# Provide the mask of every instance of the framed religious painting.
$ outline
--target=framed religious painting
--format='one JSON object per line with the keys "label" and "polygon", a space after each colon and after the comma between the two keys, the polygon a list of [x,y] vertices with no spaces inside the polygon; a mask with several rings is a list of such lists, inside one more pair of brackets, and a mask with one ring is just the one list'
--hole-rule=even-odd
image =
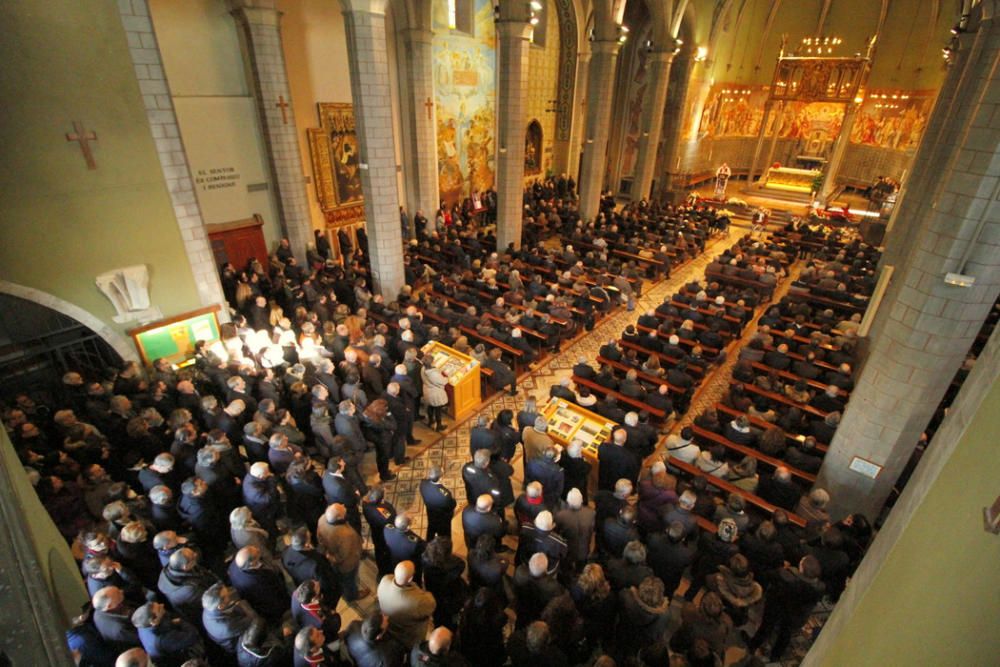
{"label": "framed religious painting", "polygon": [[353,107],[350,103],[318,103],[320,127],[307,129],[317,198],[326,219],[328,229],[365,221],[364,202],[360,172],[360,159]]}

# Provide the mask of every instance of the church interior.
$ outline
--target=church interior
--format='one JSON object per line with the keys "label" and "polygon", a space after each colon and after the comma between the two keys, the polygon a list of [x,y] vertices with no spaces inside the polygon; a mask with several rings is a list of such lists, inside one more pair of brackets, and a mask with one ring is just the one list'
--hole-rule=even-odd
{"label": "church interior", "polygon": [[1000,337],[1000,0],[8,0],[1,4],[0,273],[0,665],[205,665],[694,666],[997,665],[1000,609]]}

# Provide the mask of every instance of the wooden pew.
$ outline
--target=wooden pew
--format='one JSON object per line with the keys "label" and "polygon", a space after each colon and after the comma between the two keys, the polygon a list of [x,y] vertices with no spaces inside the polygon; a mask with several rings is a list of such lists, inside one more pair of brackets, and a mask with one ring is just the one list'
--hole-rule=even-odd
{"label": "wooden pew", "polygon": [[[718,413],[725,414],[734,418],[741,416],[746,416],[753,425],[761,429],[765,429],[771,426],[772,424],[760,418],[745,412],[741,412],[721,402],[717,402],[714,407]],[[805,436],[800,434],[793,434],[786,431],[786,439],[790,441],[790,444],[795,445],[801,442]],[[816,450],[825,453],[828,449],[827,445],[817,441]]]}
{"label": "wooden pew", "polygon": [[[689,348],[695,347],[696,345],[701,347],[703,351],[713,356],[717,356],[721,350],[704,345],[697,341],[684,338],[678,336],[680,345]],[[665,341],[669,341],[670,336],[664,334],[657,329],[653,329],[642,325],[636,324],[636,329],[645,333],[656,332],[658,338]]]}
{"label": "wooden pew", "polygon": [[572,381],[579,386],[587,387],[591,392],[605,396],[609,395],[615,397],[619,402],[631,406],[638,411],[644,410],[648,412],[653,419],[661,422],[665,420],[667,416],[664,411],[649,405],[639,400],[626,396],[615,390],[609,389],[590,380],[574,375],[572,375]]}
{"label": "wooden pew", "polygon": [[[793,382],[804,381],[811,387],[820,391],[825,391],[828,385],[817,380],[809,380],[786,370],[780,370],[767,365],[761,362],[752,362],[752,367],[763,372],[768,375],[775,374],[782,378]],[[849,397],[849,392],[840,388],[837,394],[843,397]]]}
{"label": "wooden pew", "polygon": [[815,475],[792,467],[782,460],[767,455],[754,448],[738,444],[721,435],[692,424],[691,427],[696,437],[702,441],[724,446],[728,450],[742,456],[750,456],[768,465],[772,468],[782,466],[786,467],[793,476],[811,485],[816,479]]}
{"label": "wooden pew", "polygon": [[[682,461],[669,455],[665,460],[668,464],[692,477],[700,476],[705,477],[708,484],[728,494],[734,493],[742,497],[747,505],[752,505],[770,514],[781,508],[772,504],[756,495],[734,485],[727,481],[704,472],[695,466]],[[790,511],[786,510],[790,522],[801,527],[806,527],[806,520]]]}
{"label": "wooden pew", "polygon": [[[656,355],[662,362],[674,367],[680,360],[674,357],[665,354],[661,352],[655,352],[634,343],[622,339],[618,341],[618,345],[624,349],[629,349],[634,350],[645,357],[652,355]],[[688,371],[695,375],[702,376],[706,373],[706,368],[693,364],[688,364]]]}
{"label": "wooden pew", "polygon": [[742,385],[748,393],[759,395],[772,401],[784,404],[790,407],[795,407],[805,413],[817,418],[824,419],[828,413],[806,404],[798,402],[775,392],[768,391],[750,383],[741,383],[734,380],[731,385],[738,384]]}
{"label": "wooden pew", "polygon": [[638,368],[634,368],[622,362],[613,360],[600,356],[595,359],[599,364],[606,365],[616,370],[626,373],[631,370],[636,371],[638,379],[656,385],[666,385],[669,391],[681,395],[686,394],[685,390],[670,383],[665,379],[654,376],[643,372]]}

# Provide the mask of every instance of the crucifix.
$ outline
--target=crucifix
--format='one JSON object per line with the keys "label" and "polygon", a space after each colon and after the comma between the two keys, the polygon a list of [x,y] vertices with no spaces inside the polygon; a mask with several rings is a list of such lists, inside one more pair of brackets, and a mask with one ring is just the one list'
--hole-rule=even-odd
{"label": "crucifix", "polygon": [[65,134],[67,142],[78,142],[88,168],[94,171],[97,167],[89,142],[93,141],[97,141],[96,133],[92,131],[85,131],[82,123],[77,121],[73,121],[74,131]]}
{"label": "crucifix", "polygon": [[280,108],[283,122],[283,124],[288,124],[287,113],[287,109],[290,105],[284,100],[283,95],[279,95],[278,101],[275,105]]}
{"label": "crucifix", "polygon": [[427,111],[428,120],[432,120],[432,111],[434,104],[429,97],[425,101],[424,105]]}

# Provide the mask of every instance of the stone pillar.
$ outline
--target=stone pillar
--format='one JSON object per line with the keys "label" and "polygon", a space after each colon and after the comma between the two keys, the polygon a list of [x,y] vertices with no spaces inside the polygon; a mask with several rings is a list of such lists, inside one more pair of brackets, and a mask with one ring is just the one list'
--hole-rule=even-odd
{"label": "stone pillar", "polygon": [[402,69],[405,77],[408,99],[404,100],[404,170],[410,218],[418,210],[432,220],[439,204],[439,181],[437,153],[432,51],[433,33],[430,29],[408,28],[401,31],[405,61]]}
{"label": "stone pillar", "polygon": [[135,70],[151,130],[178,224],[202,305],[220,304],[220,320],[229,321],[229,313],[213,254],[210,247],[193,183],[158,45],[151,21],[147,0],[118,3],[119,12],[127,37],[130,54]]}
{"label": "stone pillar", "polygon": [[617,58],[620,44],[617,40],[595,40],[591,45],[591,60],[589,70],[589,81],[587,119],[579,185],[581,218],[592,221],[598,214],[605,170],[610,127]]}
{"label": "stone pillar", "polygon": [[250,76],[254,91],[265,142],[273,186],[276,190],[281,229],[290,242],[292,250],[301,265],[306,264],[306,248],[313,240],[305,179],[302,172],[302,164],[290,91],[288,83],[280,29],[281,12],[277,11],[272,0],[230,0],[233,15],[238,24],[250,67]]}
{"label": "stone pillar", "polygon": [[370,3],[359,0],[357,8],[345,9],[344,14],[348,49],[351,85],[359,147],[359,163],[363,193],[374,288],[388,300],[395,299],[404,282],[402,243],[391,110],[390,85],[384,11],[370,11]]}
{"label": "stone pillar", "polygon": [[764,106],[764,111],[752,160],[750,169],[748,175],[747,184],[748,188],[753,186],[755,173],[758,167],[768,124],[773,108],[773,101],[767,100]]}
{"label": "stone pillar", "polygon": [[682,148],[683,138],[683,112],[686,107],[693,64],[692,60],[683,56],[673,62],[671,69],[675,84],[668,87],[667,103],[663,120],[662,144],[658,161],[661,177],[657,185],[657,191],[662,196],[666,196],[674,187],[673,179],[681,172],[678,157]]}
{"label": "stone pillar", "polygon": [[785,102],[780,102],[777,107],[774,113],[774,127],[771,136],[767,156],[761,171],[762,175],[767,170],[774,164],[774,156],[777,142],[779,138],[780,129],[780,125],[785,106]]}
{"label": "stone pillar", "polygon": [[[574,119],[572,133],[568,150],[567,175],[578,181],[580,176],[581,150],[584,143],[584,138],[586,131],[587,109],[587,95],[589,88],[589,76],[590,52],[582,52],[578,54],[577,67],[577,84],[574,99]],[[579,193],[579,183],[577,183],[577,193]]]}
{"label": "stone pillar", "polygon": [[836,180],[847,148],[859,105],[852,101],[846,105],[844,116],[841,127],[831,152],[830,158],[827,163],[822,183],[818,195],[818,201],[821,206],[827,206],[828,198],[832,193],[836,185]]}
{"label": "stone pillar", "polygon": [[[940,121],[940,132],[923,140],[939,142],[935,151],[919,151],[930,159],[915,165],[914,182],[923,183],[927,190],[909,200],[904,221],[913,233],[891,235],[888,245],[907,244],[891,252],[898,260],[890,285],[872,326],[870,354],[823,464],[817,484],[830,490],[835,516],[858,510],[874,518],[890,491],[1000,293],[1000,150],[1000,131],[993,120],[1000,110],[1000,27],[985,19],[975,33],[961,36],[962,45],[970,51],[950,70],[945,88],[954,90],[954,100],[939,95],[933,117]],[[855,455],[884,467],[874,481],[847,468]],[[975,277],[974,285],[965,288],[944,283],[947,272],[963,273]],[[938,110],[950,104],[952,113],[942,118]],[[953,89],[952,77],[960,77]]]}
{"label": "stone pillar", "polygon": [[526,16],[517,16],[511,11],[511,16],[502,18],[496,22],[498,40],[497,141],[497,227],[498,249],[506,248],[512,242],[518,249],[521,244],[523,209],[525,138],[526,132],[526,79],[528,74],[530,41],[530,26]]}
{"label": "stone pillar", "polygon": [[634,181],[631,190],[633,200],[649,198],[657,161],[657,152],[660,145],[661,132],[664,124],[664,117],[671,66],[674,55],[673,51],[665,52],[649,53],[650,80],[652,84],[651,98],[643,111]]}

